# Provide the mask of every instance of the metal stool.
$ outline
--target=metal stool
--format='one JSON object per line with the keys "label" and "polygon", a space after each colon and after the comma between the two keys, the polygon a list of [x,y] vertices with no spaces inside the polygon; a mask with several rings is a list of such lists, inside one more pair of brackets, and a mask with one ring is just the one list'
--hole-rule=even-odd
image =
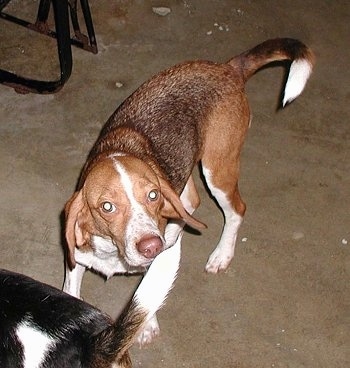
{"label": "metal stool", "polygon": [[[73,45],[93,53],[97,54],[97,45],[88,0],[80,0],[88,37],[81,32],[77,15],[77,0],[40,0],[36,22],[32,23],[22,20],[3,12],[4,7],[12,0],[0,0],[0,18],[17,24],[46,35],[57,39],[57,45],[60,68],[60,79],[52,81],[44,81],[25,78],[5,70],[0,69],[0,82],[15,89],[19,93],[26,93],[31,92],[44,94],[45,93],[54,93],[61,89],[70,77],[72,69],[72,56],[71,45]],[[47,21],[52,2],[53,8],[55,27],[55,31],[50,30]],[[74,31],[74,36],[71,39],[69,22],[69,12]]]}

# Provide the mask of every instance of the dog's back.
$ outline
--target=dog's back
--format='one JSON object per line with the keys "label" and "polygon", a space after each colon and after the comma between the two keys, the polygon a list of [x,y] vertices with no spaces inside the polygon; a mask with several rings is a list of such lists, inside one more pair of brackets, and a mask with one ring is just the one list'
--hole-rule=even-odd
{"label": "dog's back", "polygon": [[34,367],[42,365],[44,367],[72,367],[77,366],[77,362],[83,362],[84,366],[89,356],[83,349],[89,342],[90,336],[101,331],[112,323],[108,316],[86,303],[70,296],[48,285],[40,283],[28,277],[5,270],[0,270],[0,367]]}
{"label": "dog's back", "polygon": [[[311,50],[298,40],[285,38],[265,41],[252,49],[231,59],[226,63],[217,63],[209,61],[191,61],[176,65],[156,75],[142,85],[118,107],[106,123],[96,143],[90,152],[89,161],[93,161],[95,157],[105,151],[116,152],[126,152],[146,161],[144,150],[135,149],[131,143],[135,144],[134,139],[125,132],[125,128],[140,133],[147,141],[149,153],[161,168],[174,188],[180,193],[195,165],[200,159],[203,153],[204,139],[208,130],[217,130],[219,126],[210,126],[211,122],[226,102],[232,114],[231,122],[236,131],[245,131],[249,121],[242,119],[240,111],[248,108],[244,91],[246,81],[260,68],[272,62],[290,60],[292,64],[284,95],[283,106],[291,101],[301,93],[311,72],[314,59]],[[118,133],[118,129],[124,130]]]}
{"label": "dog's back", "polygon": [[180,244],[164,252],[156,258],[149,271],[139,286],[130,304],[114,324],[108,316],[92,306],[57,289],[19,274],[0,269],[0,368],[71,368],[75,367],[104,368],[111,367],[118,368],[131,367],[131,363],[128,353],[137,333],[145,322],[160,308],[173,284],[176,276],[180,257]]}

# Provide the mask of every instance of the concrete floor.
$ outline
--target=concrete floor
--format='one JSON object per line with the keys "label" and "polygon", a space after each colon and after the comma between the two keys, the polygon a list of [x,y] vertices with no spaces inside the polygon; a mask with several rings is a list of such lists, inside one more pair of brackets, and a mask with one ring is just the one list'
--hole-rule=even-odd
{"label": "concrete floor", "polygon": [[[350,367],[350,187],[349,32],[350,4],[347,0],[321,2],[312,0],[276,1],[219,0],[129,1],[90,0],[100,53],[94,55],[78,49],[73,50],[73,74],[62,90],[54,95],[16,94],[11,88],[0,85],[0,209],[1,267],[21,272],[59,287],[63,281],[63,262],[60,215],[65,202],[73,192],[81,167],[102,125],[118,105],[142,82],[161,69],[181,61],[199,58],[224,61],[266,39],[281,36],[299,38],[312,48],[318,57],[315,71],[303,94],[285,110],[275,111],[283,77],[283,67],[263,69],[248,82],[247,89],[254,118],[242,156],[241,192],[248,206],[245,221],[240,231],[235,258],[227,273],[214,276],[203,272],[207,257],[216,244],[222,225],[222,216],[201,185],[202,205],[196,215],[210,226],[202,235],[185,234],[183,259],[180,276],[166,306],[159,314],[162,335],[145,349],[132,348],[134,367],[240,367]],[[47,78],[56,71],[55,42],[0,20],[0,67]],[[83,280],[83,298],[114,316],[118,314],[140,280],[136,277],[115,277],[107,282],[89,271]],[[12,1],[11,9],[28,17],[35,13],[37,1]],[[163,17],[152,13],[152,5],[171,7],[171,13]]]}

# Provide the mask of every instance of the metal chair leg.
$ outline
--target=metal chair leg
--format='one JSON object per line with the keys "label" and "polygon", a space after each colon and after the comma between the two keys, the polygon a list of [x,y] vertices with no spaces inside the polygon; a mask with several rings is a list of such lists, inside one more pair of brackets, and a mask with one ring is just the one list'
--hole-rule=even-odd
{"label": "metal chair leg", "polygon": [[[25,78],[5,70],[0,69],[0,82],[15,89],[18,93],[26,93],[30,92],[39,93],[54,93],[61,89],[71,75],[72,67],[72,56],[71,45],[77,46],[93,53],[97,53],[97,47],[88,1],[82,1],[82,8],[90,41],[87,41],[87,37],[83,34],[80,38],[75,38],[71,39],[70,32],[68,6],[70,10],[71,17],[75,32],[80,31],[77,15],[76,0],[40,0],[39,7],[35,24],[22,20],[0,11],[0,18],[7,20],[54,38],[56,38],[60,68],[60,79],[53,81],[43,81]],[[52,3],[56,30],[52,32],[49,28],[47,21],[51,3]],[[73,2],[73,8],[70,6]]]}

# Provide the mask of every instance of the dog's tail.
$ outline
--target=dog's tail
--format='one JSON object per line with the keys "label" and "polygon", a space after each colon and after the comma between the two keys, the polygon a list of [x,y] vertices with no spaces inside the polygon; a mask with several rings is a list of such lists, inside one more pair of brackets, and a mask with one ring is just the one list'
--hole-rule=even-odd
{"label": "dog's tail", "polygon": [[289,73],[284,93],[283,102],[283,106],[292,101],[301,94],[312,71],[315,59],[313,53],[308,47],[298,40],[287,38],[277,38],[268,40],[245,52],[229,60],[227,63],[236,68],[241,68],[243,77],[246,81],[260,68],[269,63],[284,60],[289,60],[292,62]]}
{"label": "dog's tail", "polygon": [[169,292],[172,288],[178,272],[181,255],[181,234],[175,245],[165,250],[156,257],[150,267],[137,289],[130,303],[113,325],[96,336],[94,344],[95,354],[101,360],[117,363],[117,367],[129,367],[131,365],[127,351],[133,344],[138,333],[148,320],[161,308],[165,301]]}

